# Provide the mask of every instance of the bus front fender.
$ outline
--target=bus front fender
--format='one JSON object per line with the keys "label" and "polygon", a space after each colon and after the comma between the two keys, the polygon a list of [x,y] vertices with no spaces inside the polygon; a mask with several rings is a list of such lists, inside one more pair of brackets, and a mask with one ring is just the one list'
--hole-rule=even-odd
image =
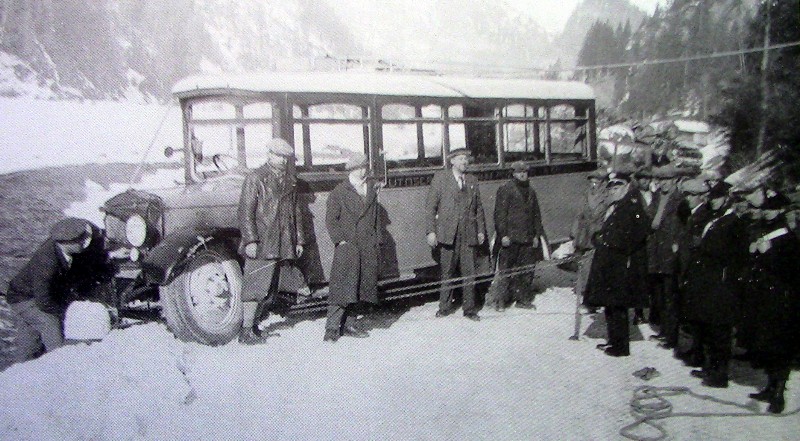
{"label": "bus front fender", "polygon": [[166,237],[155,247],[148,252],[142,262],[142,273],[147,283],[161,285],[167,285],[181,274],[183,270],[197,252],[208,248],[209,246],[227,242],[227,236],[221,233],[206,233],[190,229],[188,230],[174,233]]}

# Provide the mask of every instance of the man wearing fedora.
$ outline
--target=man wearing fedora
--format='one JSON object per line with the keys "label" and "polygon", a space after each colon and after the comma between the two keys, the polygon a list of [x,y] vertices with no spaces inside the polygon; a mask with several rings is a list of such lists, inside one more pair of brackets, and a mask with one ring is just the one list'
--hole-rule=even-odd
{"label": "man wearing fedora", "polygon": [[643,307],[648,301],[645,288],[646,266],[646,240],[651,225],[645,214],[638,190],[632,188],[630,171],[618,170],[609,174],[608,188],[610,205],[606,211],[601,229],[594,235],[595,253],[589,278],[589,288],[585,301],[588,306],[603,306],[607,325],[608,343],[597,346],[608,355],[617,357],[630,355],[630,342],[628,312],[629,308]]}
{"label": "man wearing fedora", "polygon": [[509,299],[516,301],[516,307],[527,309],[534,308],[533,302],[534,294],[532,283],[533,279],[533,268],[513,276],[502,276],[503,272],[508,272],[520,267],[530,266],[543,259],[542,249],[546,245],[541,243],[546,237],[541,218],[540,209],[536,192],[529,184],[527,167],[521,160],[511,164],[513,178],[497,190],[494,213],[495,229],[498,243],[494,244],[498,251],[498,269],[500,276],[495,280],[496,300],[496,310],[503,311]]}
{"label": "man wearing fedora", "polygon": [[253,317],[245,317],[243,322],[247,325],[240,336],[240,341],[248,344],[262,341],[259,322],[274,301],[279,281],[279,275],[283,268],[296,269],[297,260],[302,254],[305,241],[301,209],[297,197],[297,182],[290,163],[295,154],[293,148],[284,139],[276,138],[267,142],[268,155],[266,163],[252,172],[245,178],[239,202],[238,214],[241,236],[239,253],[245,257],[243,292],[243,301],[258,301]]}
{"label": "man wearing fedora", "polygon": [[361,338],[367,337],[368,333],[355,327],[355,318],[352,314],[351,307],[359,302],[377,303],[377,288],[380,236],[378,213],[377,190],[367,181],[367,157],[359,152],[348,160],[345,169],[348,173],[347,178],[337,185],[330,194],[326,206],[326,226],[330,237],[335,246],[329,286],[328,307],[324,341],[336,342],[341,335]]}
{"label": "man wearing fedora", "polygon": [[[483,244],[486,238],[485,219],[477,179],[465,173],[469,160],[469,151],[465,148],[452,149],[447,156],[451,168],[437,171],[432,180],[426,199],[426,238],[428,245],[438,251],[442,281],[455,277],[457,267],[463,279],[463,312],[465,317],[475,321],[479,321],[475,294],[474,279],[476,268],[476,247]],[[453,290],[444,282],[440,291],[439,308],[435,316],[442,317],[454,312],[452,294]]]}
{"label": "man wearing fedora", "polygon": [[61,317],[67,305],[70,285],[69,280],[73,279],[76,272],[91,272],[93,268],[84,268],[77,256],[88,248],[92,242],[94,226],[87,220],[76,218],[68,218],[58,222],[52,227],[49,238],[37,249],[29,260],[10,281],[7,299],[12,311],[16,331],[15,346],[15,361],[20,362],[28,360],[38,355],[43,347],[47,353],[63,345],[63,337]]}

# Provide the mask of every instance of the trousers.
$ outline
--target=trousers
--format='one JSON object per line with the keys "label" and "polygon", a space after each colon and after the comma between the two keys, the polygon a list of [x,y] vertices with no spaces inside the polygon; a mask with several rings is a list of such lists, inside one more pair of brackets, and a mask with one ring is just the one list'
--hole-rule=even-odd
{"label": "trousers", "polygon": [[[461,283],[466,284],[462,287],[463,301],[463,310],[464,314],[474,313],[477,312],[475,291],[474,285],[475,265],[475,249],[467,244],[463,239],[462,229],[459,226],[453,245],[439,244],[440,252],[440,258],[441,276],[443,280],[449,279],[454,277],[458,268],[461,276],[465,278]],[[447,311],[452,307],[453,299],[453,288],[449,288],[450,283],[443,283],[440,292],[439,311]]]}
{"label": "trousers", "polygon": [[36,357],[41,351],[43,346],[45,351],[49,352],[63,345],[64,341],[61,319],[57,316],[40,310],[34,299],[10,304],[13,313],[16,336],[14,341],[15,349],[14,355],[16,362],[22,362]]}

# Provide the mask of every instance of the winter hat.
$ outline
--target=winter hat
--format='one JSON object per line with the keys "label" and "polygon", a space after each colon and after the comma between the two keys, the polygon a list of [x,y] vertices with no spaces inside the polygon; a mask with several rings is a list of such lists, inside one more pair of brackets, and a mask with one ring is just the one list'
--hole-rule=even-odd
{"label": "winter hat", "polygon": [[470,156],[470,152],[468,149],[464,148],[458,148],[451,151],[447,154],[447,159],[452,159],[458,156],[464,155],[466,156]]}
{"label": "winter hat", "polygon": [[294,149],[284,140],[280,138],[275,138],[270,140],[266,144],[267,149],[268,147],[269,152],[275,155],[285,157],[294,157]]}
{"label": "winter hat", "polygon": [[695,178],[682,181],[680,184],[680,188],[682,192],[689,194],[697,195],[707,193],[709,190],[708,186],[705,181],[700,179]]}
{"label": "winter hat", "polygon": [[511,168],[513,173],[527,172],[528,171],[528,167],[524,162],[520,161],[516,161],[511,164]]}
{"label": "winter hat", "polygon": [[58,242],[68,242],[77,241],[91,234],[92,230],[91,226],[87,220],[71,217],[57,222],[51,229],[50,235],[52,239]]}
{"label": "winter hat", "polygon": [[362,153],[354,153],[349,159],[345,166],[345,171],[350,171],[361,168],[367,168],[367,160],[366,156]]}

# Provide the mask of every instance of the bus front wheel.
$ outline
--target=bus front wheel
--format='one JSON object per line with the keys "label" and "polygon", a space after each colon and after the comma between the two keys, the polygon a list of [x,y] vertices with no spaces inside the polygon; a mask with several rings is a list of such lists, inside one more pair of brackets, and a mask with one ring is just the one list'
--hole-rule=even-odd
{"label": "bus front wheel", "polygon": [[225,250],[209,249],[197,252],[183,273],[166,286],[161,287],[160,294],[162,306],[162,313],[171,331],[182,341],[194,341],[214,346],[227,343],[237,336],[242,326],[242,272],[237,260]]}

